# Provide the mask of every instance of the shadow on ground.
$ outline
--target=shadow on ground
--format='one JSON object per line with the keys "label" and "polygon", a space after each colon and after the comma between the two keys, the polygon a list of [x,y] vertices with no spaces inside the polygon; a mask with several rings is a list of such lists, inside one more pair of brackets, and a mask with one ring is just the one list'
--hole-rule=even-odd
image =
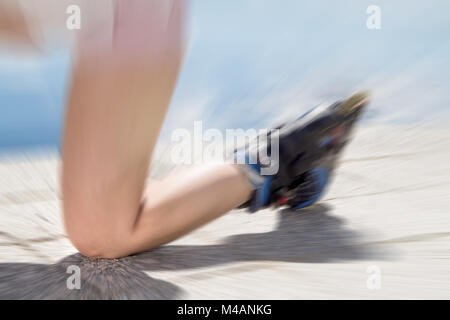
{"label": "shadow on ground", "polygon": [[[329,214],[329,206],[319,205],[299,213],[286,210],[279,211],[279,223],[275,230],[267,233],[243,234],[225,238],[222,244],[214,245],[169,245],[133,256],[115,260],[89,259],[79,254],[71,255],[52,265],[19,263],[0,263],[0,299],[175,299],[184,296],[181,288],[172,283],[147,276],[152,271],[164,271],[202,268],[234,262],[275,261],[318,263],[380,258],[380,254],[370,247],[361,245],[361,235],[345,227],[345,220]],[[66,285],[67,279],[71,275],[65,272],[70,265],[80,266],[81,272],[81,290],[69,290]]]}

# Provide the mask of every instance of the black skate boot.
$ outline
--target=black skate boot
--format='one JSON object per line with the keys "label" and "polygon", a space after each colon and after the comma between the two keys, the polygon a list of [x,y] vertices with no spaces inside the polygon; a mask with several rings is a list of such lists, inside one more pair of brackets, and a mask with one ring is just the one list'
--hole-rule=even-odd
{"label": "black skate boot", "polygon": [[292,122],[284,124],[271,132],[264,137],[260,137],[242,148],[235,151],[235,156],[244,159],[243,169],[255,189],[252,198],[241,207],[247,208],[253,212],[272,205],[287,205],[296,210],[307,207],[317,202],[323,194],[331,179],[339,157],[350,138],[353,127],[360,117],[369,100],[367,93],[362,92],[353,95],[346,100],[337,102],[329,106],[321,106],[314,108]]}

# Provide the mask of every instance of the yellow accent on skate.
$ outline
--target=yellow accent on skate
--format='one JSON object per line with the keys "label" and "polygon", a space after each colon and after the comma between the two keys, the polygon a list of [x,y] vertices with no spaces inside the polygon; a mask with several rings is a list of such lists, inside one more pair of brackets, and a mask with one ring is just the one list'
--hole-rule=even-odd
{"label": "yellow accent on skate", "polygon": [[368,102],[370,98],[370,92],[368,91],[361,91],[354,94],[345,100],[342,104],[341,109],[340,107],[341,112],[345,114],[351,112],[356,108]]}

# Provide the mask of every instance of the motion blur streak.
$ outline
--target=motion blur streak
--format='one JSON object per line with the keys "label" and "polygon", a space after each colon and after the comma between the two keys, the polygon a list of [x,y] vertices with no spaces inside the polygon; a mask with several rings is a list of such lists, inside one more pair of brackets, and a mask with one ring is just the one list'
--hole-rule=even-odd
{"label": "motion blur streak", "polygon": [[[24,19],[30,28],[17,30],[16,40],[1,34],[0,79],[0,298],[211,298],[307,298],[370,299],[391,298],[450,299],[450,275],[448,268],[450,241],[450,164],[449,97],[450,87],[450,4],[445,0],[411,1],[291,1],[192,1],[189,46],[181,76],[154,157],[151,176],[156,179],[170,168],[170,133],[177,128],[192,129],[194,120],[202,120],[206,128],[263,128],[278,124],[322,102],[336,100],[362,88],[372,90],[372,103],[343,159],[332,187],[319,205],[301,212],[268,209],[253,216],[236,210],[171,244],[153,251],[118,260],[91,260],[78,254],[65,235],[61,222],[58,177],[61,122],[66,97],[75,31],[66,30],[66,5],[77,4],[96,18],[88,23],[99,23],[111,14],[107,0],[100,6],[98,2],[38,0],[22,2],[16,19]],[[367,8],[372,3],[381,9],[381,29],[367,29]],[[81,289],[71,290],[67,285],[70,265],[81,267]],[[7,11],[0,11],[0,22],[3,17]]]}

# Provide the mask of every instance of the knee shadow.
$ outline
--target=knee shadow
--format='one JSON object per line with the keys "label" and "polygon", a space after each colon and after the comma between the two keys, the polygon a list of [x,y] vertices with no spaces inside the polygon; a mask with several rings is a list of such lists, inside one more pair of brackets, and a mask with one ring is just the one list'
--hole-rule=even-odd
{"label": "knee shadow", "polygon": [[[155,279],[147,275],[131,257],[113,260],[99,259],[89,259],[78,253],[67,257],[55,264],[48,265],[44,264],[10,263],[0,263],[0,299],[56,299],[88,299],[92,300],[101,299],[148,299],[152,300],[167,299],[175,299],[180,297],[182,290],[177,286],[166,281]],[[69,289],[67,285],[68,278],[74,273],[67,273],[68,267],[72,265],[79,267],[81,276],[80,289]]]}
{"label": "knee shadow", "polygon": [[[304,210],[300,213],[287,210],[279,211],[279,223],[275,230],[264,233],[242,234],[226,238],[220,245],[169,245],[125,258],[112,260],[100,259],[90,259],[78,254],[71,255],[52,265],[19,263],[0,263],[0,299],[175,299],[181,297],[183,293],[180,287],[168,282],[150,277],[146,272],[157,271],[165,271],[201,268],[236,262],[269,261],[281,261],[302,263],[319,263],[369,259],[386,257],[386,251],[381,254],[372,247],[361,245],[361,235],[345,227],[345,221],[341,218],[329,215],[329,207],[322,204],[313,208]],[[66,283],[70,274],[65,272],[70,265],[80,266],[82,289],[68,290]]]}

